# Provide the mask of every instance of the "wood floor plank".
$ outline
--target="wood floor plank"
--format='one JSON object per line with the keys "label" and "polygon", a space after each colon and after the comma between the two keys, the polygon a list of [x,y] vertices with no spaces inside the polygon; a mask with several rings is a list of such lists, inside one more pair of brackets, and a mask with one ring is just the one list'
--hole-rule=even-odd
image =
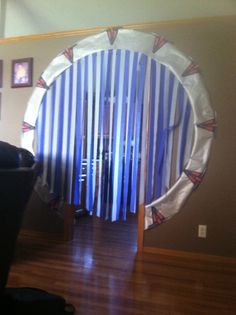
{"label": "wood floor plank", "polygon": [[148,314],[173,315],[236,315],[236,268],[233,264],[211,263],[199,260],[145,253],[137,255],[137,225],[136,218],[129,218],[125,223],[108,223],[89,217],[81,217],[76,224],[74,239],[68,242],[58,241],[52,238],[47,240],[39,237],[21,236],[18,240],[15,259],[12,265],[8,281],[8,286],[29,286],[41,288],[57,294],[63,295],[67,301],[74,304],[76,308],[76,314],[113,315],[144,315]]}

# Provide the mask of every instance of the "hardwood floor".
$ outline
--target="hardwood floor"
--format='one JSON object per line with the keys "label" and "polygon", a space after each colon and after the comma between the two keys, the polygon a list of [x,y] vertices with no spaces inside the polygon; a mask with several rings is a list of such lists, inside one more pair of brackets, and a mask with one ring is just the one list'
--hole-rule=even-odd
{"label": "hardwood floor", "polygon": [[69,242],[56,241],[52,239],[47,240],[37,237],[21,236],[18,242],[15,259],[12,265],[8,281],[8,286],[29,286],[41,288],[64,296],[68,302],[73,303],[76,308],[76,314],[113,315],[143,314],[178,315],[182,314],[191,315],[203,314],[208,315],[236,315],[236,266],[232,264],[223,265],[218,262],[214,264],[191,259],[176,258],[160,255],[146,254],[136,255],[137,226],[134,218],[129,218],[126,223],[112,223],[104,222],[88,217],[80,218],[76,226],[74,240]]}

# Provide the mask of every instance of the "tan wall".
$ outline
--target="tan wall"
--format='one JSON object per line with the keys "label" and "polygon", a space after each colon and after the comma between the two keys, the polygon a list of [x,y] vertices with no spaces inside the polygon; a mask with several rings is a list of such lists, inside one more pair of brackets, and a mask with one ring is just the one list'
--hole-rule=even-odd
{"label": "tan wall", "polygon": [[[199,64],[212,101],[212,106],[216,110],[218,118],[218,131],[214,142],[208,171],[200,187],[192,195],[180,213],[167,223],[155,229],[144,232],[144,245],[149,246],[228,256],[236,256],[236,198],[235,187],[236,169],[235,165],[236,157],[236,142],[234,138],[236,133],[236,28],[236,17],[224,17],[215,19],[184,21],[177,23],[158,24],[146,28],[164,35],[186,54],[190,56]],[[0,122],[0,139],[19,145],[20,141],[20,128],[27,102],[33,88],[10,89],[11,60],[23,57],[34,57],[34,82],[55,56],[66,47],[79,40],[77,35],[64,37],[24,40],[15,42],[3,41],[0,45],[0,59],[4,59],[4,85],[2,89],[2,118]],[[197,239],[197,224],[208,224],[208,235],[206,239]]]}
{"label": "tan wall", "polygon": [[[160,27],[158,31],[174,42],[184,52],[192,57],[200,65],[205,82],[209,91],[213,107],[217,113],[218,129],[214,143],[207,173],[201,185],[191,196],[181,212],[174,217],[167,223],[155,229],[145,232],[144,245],[148,246],[213,254],[231,256],[236,256],[236,193],[235,188],[236,168],[235,164],[236,160],[236,87],[236,17],[229,19],[224,19],[188,25],[177,25],[173,27]],[[206,239],[197,238],[197,230],[198,224],[206,224],[208,228],[208,235]]]}

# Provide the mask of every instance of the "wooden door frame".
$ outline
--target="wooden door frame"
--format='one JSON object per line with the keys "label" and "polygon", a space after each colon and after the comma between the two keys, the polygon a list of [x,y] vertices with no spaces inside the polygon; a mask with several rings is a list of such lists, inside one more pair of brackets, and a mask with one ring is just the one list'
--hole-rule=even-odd
{"label": "wooden door frame", "polygon": [[137,244],[137,252],[140,253],[143,251],[144,235],[144,222],[145,206],[144,204],[140,204],[138,210],[138,232],[137,239],[138,237]]}

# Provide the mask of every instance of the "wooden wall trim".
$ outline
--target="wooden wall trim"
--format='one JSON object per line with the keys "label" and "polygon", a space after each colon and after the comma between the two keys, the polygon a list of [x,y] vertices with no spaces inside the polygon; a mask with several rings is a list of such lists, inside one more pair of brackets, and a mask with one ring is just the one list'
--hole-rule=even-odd
{"label": "wooden wall trim", "polygon": [[157,254],[166,256],[183,258],[186,259],[194,259],[212,263],[218,263],[235,264],[236,262],[236,257],[220,256],[201,253],[183,251],[168,249],[153,247],[144,246],[142,252],[145,253]]}
{"label": "wooden wall trim", "polygon": [[[0,44],[3,43],[21,41],[35,40],[39,39],[54,38],[68,37],[75,36],[86,36],[101,32],[107,29],[115,27],[120,27],[120,26],[116,25],[111,26],[102,26],[91,28],[86,28],[66,31],[54,32],[21,36],[12,37],[4,38],[0,38]],[[207,23],[211,21],[219,21],[220,19],[231,18],[236,18],[236,15],[231,15],[229,16],[221,16],[207,17],[187,19],[171,20],[165,20],[153,22],[149,22],[132,24],[125,24],[121,26],[122,27],[128,29],[144,30],[149,29],[155,29],[163,26],[167,27],[171,27],[177,25],[181,25],[200,24]]]}

